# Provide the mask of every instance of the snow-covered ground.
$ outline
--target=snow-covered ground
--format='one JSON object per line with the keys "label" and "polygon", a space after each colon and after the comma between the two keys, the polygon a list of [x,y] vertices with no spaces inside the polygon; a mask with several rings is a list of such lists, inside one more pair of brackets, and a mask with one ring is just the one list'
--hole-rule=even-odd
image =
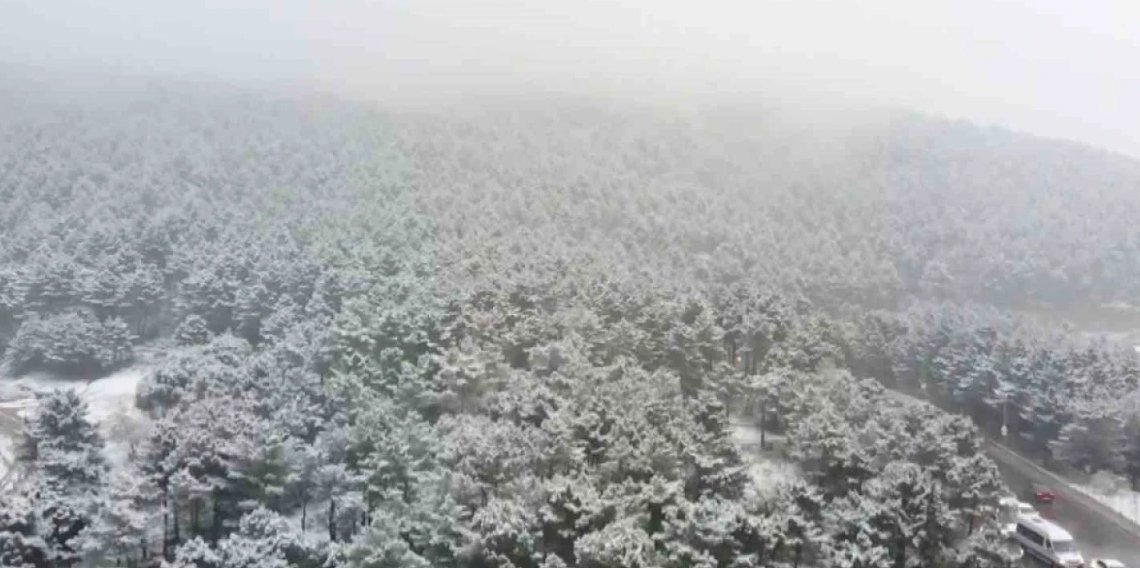
{"label": "snow-covered ground", "polygon": [[299,535],[300,533],[307,543],[323,543],[329,540],[327,525],[327,514],[330,502],[326,500],[316,500],[308,504],[307,509],[305,527],[302,532],[301,523],[302,514],[300,508],[285,516],[286,520],[290,522]]}
{"label": "snow-covered ground", "polygon": [[135,392],[139,381],[154,367],[149,364],[140,364],[87,383],[74,381],[48,375],[34,374],[18,378],[0,378],[0,481],[4,480],[14,458],[13,450],[24,416],[33,409],[35,393],[62,388],[76,389],[87,402],[91,419],[98,424],[107,442],[107,454],[112,463],[119,463],[127,457],[131,441],[137,441],[146,430],[146,417],[134,407]]}
{"label": "snow-covered ground", "polygon": [[762,449],[760,444],[761,436],[759,429],[745,422],[733,422],[733,438],[748,466],[748,470],[753,481],[753,488],[761,498],[773,497],[782,488],[802,479],[802,474],[796,465],[780,457],[779,450],[785,442],[782,436],[777,436],[769,433],[765,437],[766,448]]}
{"label": "snow-covered ground", "polygon": [[107,445],[108,456],[112,463],[119,464],[127,460],[131,444],[141,442],[147,431],[148,419],[144,413],[135,407],[135,395],[138,384],[151,370],[152,366],[140,365],[116,373],[88,384],[83,395],[89,406],[89,417],[99,425]]}
{"label": "snow-covered ground", "polygon": [[1136,523],[1140,525],[1140,492],[1126,490],[1122,490],[1109,492],[1086,485],[1071,484],[1073,488],[1095,499]]}

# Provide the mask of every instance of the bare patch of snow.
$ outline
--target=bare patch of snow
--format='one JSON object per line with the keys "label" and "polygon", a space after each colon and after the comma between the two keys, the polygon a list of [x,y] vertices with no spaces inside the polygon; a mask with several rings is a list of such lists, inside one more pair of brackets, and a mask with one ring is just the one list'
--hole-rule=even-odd
{"label": "bare patch of snow", "polygon": [[133,403],[138,383],[150,372],[151,367],[147,366],[129,368],[113,374],[107,377],[90,382],[82,392],[89,405],[92,419],[100,421],[106,418],[117,409],[120,404],[125,401]]}
{"label": "bare patch of snow", "polygon": [[1140,311],[1140,307],[1124,301],[1118,300],[1116,301],[1101,304],[1103,307],[1115,310],[1124,311]]}
{"label": "bare patch of snow", "polygon": [[1121,490],[1109,492],[1090,486],[1072,484],[1073,488],[1095,499],[1136,523],[1140,525],[1140,492],[1128,490]]}
{"label": "bare patch of snow", "polygon": [[753,482],[752,489],[761,500],[767,500],[774,499],[780,491],[803,479],[802,474],[797,465],[784,459],[770,458],[765,458],[750,464],[748,471]]}
{"label": "bare patch of snow", "polygon": [[89,383],[82,394],[89,406],[89,414],[92,421],[98,424],[107,443],[107,454],[113,464],[122,464],[128,459],[131,446],[141,441],[147,432],[149,421],[145,414],[134,406],[135,394],[139,383],[151,370],[151,366],[138,366],[121,371]]}
{"label": "bare patch of snow", "polygon": [[10,439],[4,436],[0,436],[0,491],[5,491],[7,484],[8,473],[15,459],[13,445]]}
{"label": "bare patch of snow", "polygon": [[306,520],[304,531],[301,530],[302,512],[300,508],[285,516],[297,533],[302,535],[306,543],[324,543],[330,541],[326,522],[329,505],[329,500],[314,500],[307,505],[305,516]]}
{"label": "bare patch of snow", "polygon": [[750,477],[753,481],[751,489],[763,500],[772,499],[784,488],[802,479],[802,474],[797,465],[783,458],[778,450],[787,442],[783,437],[768,433],[764,435],[765,447],[760,447],[761,433],[753,424],[737,422],[733,424],[733,438],[746,464]]}
{"label": "bare patch of snow", "polygon": [[787,444],[784,436],[769,432],[761,433],[760,429],[754,425],[743,422],[733,422],[733,430],[732,434],[734,441],[741,452],[750,454],[775,455]]}

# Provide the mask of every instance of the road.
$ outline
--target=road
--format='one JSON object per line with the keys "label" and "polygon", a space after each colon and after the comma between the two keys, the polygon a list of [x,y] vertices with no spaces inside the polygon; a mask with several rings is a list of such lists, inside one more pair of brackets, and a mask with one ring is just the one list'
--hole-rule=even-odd
{"label": "road", "polygon": [[[1025,494],[1031,483],[1042,483],[1054,490],[1058,495],[1054,504],[1038,506],[1044,516],[1053,520],[1073,534],[1079,549],[1086,559],[1099,557],[1116,558],[1130,567],[1140,567],[1140,528],[1130,524],[1103,505],[1072,489],[1046,470],[1000,446],[989,445],[987,453],[997,464],[1007,484],[1019,497]],[[1026,566],[1038,566],[1027,559]]]}
{"label": "road", "polygon": [[[1019,497],[1025,495],[1031,483],[1043,483],[1059,494],[1056,503],[1038,506],[1044,516],[1058,523],[1073,535],[1079,549],[1086,560],[1093,558],[1116,558],[1132,568],[1140,568],[1140,527],[1128,521],[1104,505],[1074,490],[1062,479],[1033,462],[997,444],[989,443],[986,452],[997,464],[1006,483]],[[889,395],[901,400],[921,401],[918,397],[895,390],[888,390]],[[1041,566],[1027,556],[1025,566]]]}

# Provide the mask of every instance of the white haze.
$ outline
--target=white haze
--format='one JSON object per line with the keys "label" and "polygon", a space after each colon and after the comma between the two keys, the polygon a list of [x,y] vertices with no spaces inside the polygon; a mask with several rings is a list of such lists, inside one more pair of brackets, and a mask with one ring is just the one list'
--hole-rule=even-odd
{"label": "white haze", "polygon": [[0,3],[0,57],[38,65],[101,65],[128,71],[258,82],[315,82],[337,91],[380,98],[427,102],[481,93],[589,93],[669,100],[697,96],[778,96],[816,106],[893,105],[1002,125],[1039,134],[1076,139],[1140,157],[1140,86],[1132,69],[1140,58],[1140,7],[1124,1],[1015,0],[755,0],[749,3],[724,0],[575,0],[563,2],[536,0],[200,0],[193,2],[122,0],[97,3],[74,0],[13,0]]}

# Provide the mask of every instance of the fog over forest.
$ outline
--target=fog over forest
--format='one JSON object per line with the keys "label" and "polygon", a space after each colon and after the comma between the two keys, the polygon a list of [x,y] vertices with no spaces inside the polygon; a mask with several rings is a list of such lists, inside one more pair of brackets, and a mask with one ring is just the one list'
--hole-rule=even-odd
{"label": "fog over forest", "polygon": [[[1125,71],[1140,52],[1134,9],[1123,3],[834,1],[684,2],[233,1],[175,2],[0,2],[0,566],[171,568],[1007,568],[1024,565],[1023,548],[1061,562],[1105,556],[1140,563],[1140,519],[1127,518],[1140,488],[1140,215],[1140,88]],[[1045,547],[1041,517],[1018,515],[1024,505],[1057,523]]]}
{"label": "fog over forest", "polygon": [[216,76],[230,80],[315,81],[334,89],[376,97],[418,100],[483,90],[597,91],[642,97],[671,97],[687,92],[714,95],[787,91],[791,99],[824,94],[824,106],[847,100],[893,105],[998,124],[1045,135],[1076,139],[1135,155],[1140,153],[1140,111],[1134,109],[1140,87],[1126,70],[1140,53],[1140,8],[1124,0],[1098,0],[1077,5],[1063,1],[985,0],[913,2],[890,0],[856,3],[837,0],[762,0],[744,5],[724,0],[702,2],[590,0],[564,2],[423,0],[333,1],[209,0],[191,3],[128,0],[94,3],[73,0],[46,0],[39,2],[5,2],[0,11],[6,29],[0,51],[8,60],[106,65],[117,68],[180,75]]}

